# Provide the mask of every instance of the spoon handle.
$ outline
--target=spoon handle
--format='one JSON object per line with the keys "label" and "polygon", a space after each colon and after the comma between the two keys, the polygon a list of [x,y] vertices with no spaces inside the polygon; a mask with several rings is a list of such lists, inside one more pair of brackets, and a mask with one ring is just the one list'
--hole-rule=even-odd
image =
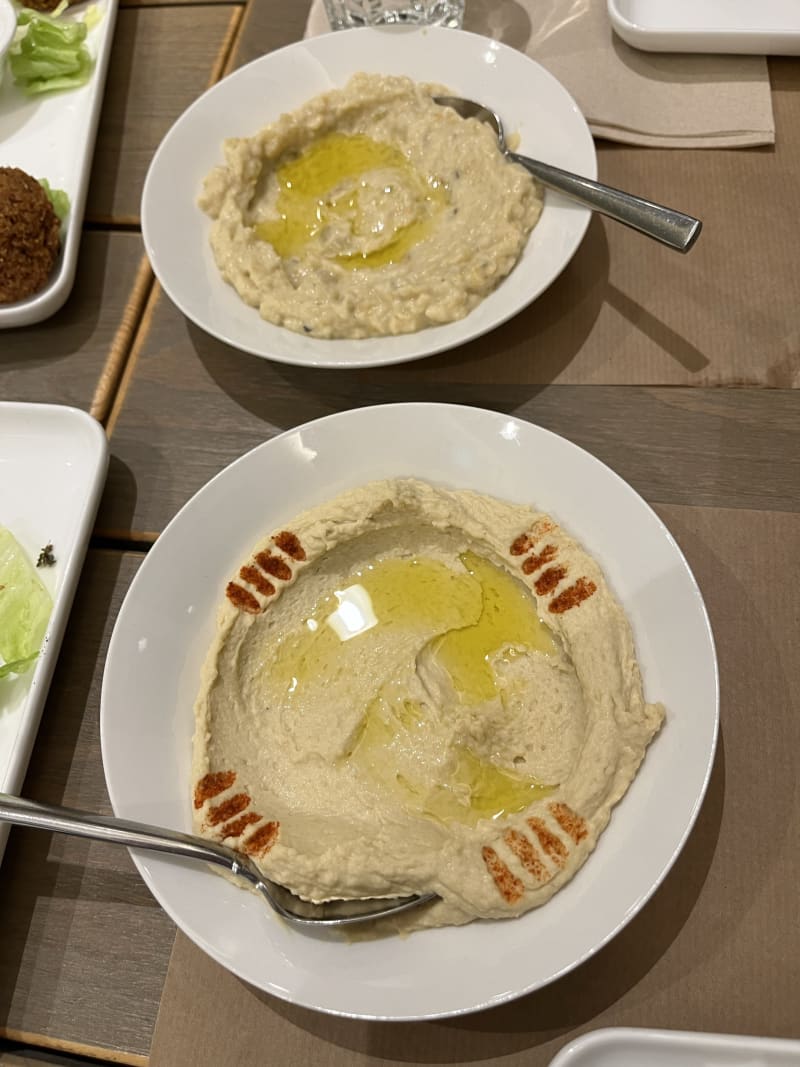
{"label": "spoon handle", "polygon": [[612,218],[683,253],[688,252],[700,234],[702,223],[696,218],[606,185],[574,174],[537,160],[510,152],[511,159],[525,167],[544,185],[559,191],[600,213]]}
{"label": "spoon handle", "polygon": [[[436,894],[428,893],[400,898],[368,898],[361,900],[335,900],[321,904],[306,903],[282,886],[264,877],[250,861],[229,848],[182,832],[109,816],[97,815],[71,809],[34,802],[10,794],[0,793],[0,820],[13,824],[175,855],[180,857],[218,865],[245,879],[259,890],[272,908],[285,919],[306,928],[347,925],[399,913],[437,899]],[[355,904],[362,910],[354,912],[346,910]]]}
{"label": "spoon handle", "polygon": [[38,803],[0,792],[0,821],[107,842],[173,854],[186,858],[220,865],[240,873],[234,853],[223,846],[201,840],[191,835],[172,830],[159,828],[136,822]]}

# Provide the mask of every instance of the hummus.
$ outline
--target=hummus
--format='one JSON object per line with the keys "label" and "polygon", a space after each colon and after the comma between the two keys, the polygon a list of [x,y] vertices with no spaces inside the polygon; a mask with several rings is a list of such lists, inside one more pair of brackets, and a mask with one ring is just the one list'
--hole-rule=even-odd
{"label": "hummus", "polygon": [[595,561],[551,519],[533,510],[466,491],[447,491],[413,479],[370,483],[306,513],[261,541],[227,586],[197,700],[193,768],[196,831],[249,853],[267,875],[310,900],[436,892],[442,901],[400,917],[405,928],[514,916],[546,902],[583,864],[627,788],[664,716],[663,707],[645,702],[629,624]]}
{"label": "hummus", "polygon": [[356,338],[407,333],[463,318],[512,270],[541,212],[542,198],[530,174],[501,155],[493,132],[475,119],[464,120],[451,109],[434,103],[431,94],[448,90],[418,84],[405,77],[355,74],[345,87],[321,94],[249,138],[229,139],[224,146],[225,163],[206,177],[198,204],[213,219],[210,242],[221,276],[267,321],[321,338]]}

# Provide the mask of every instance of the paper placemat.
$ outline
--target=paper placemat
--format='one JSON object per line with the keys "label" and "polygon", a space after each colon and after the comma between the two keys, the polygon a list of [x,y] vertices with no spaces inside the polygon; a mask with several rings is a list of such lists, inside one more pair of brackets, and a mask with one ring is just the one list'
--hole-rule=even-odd
{"label": "paper placemat", "polygon": [[[766,58],[757,56],[686,55],[649,53],[631,48],[613,33],[604,0],[466,0],[464,29],[484,34],[525,52],[548,69],[573,95],[595,136],[638,145],[681,148],[742,147],[775,143],[775,131]],[[305,36],[331,31],[322,0],[313,0]]]}
{"label": "paper placemat", "polygon": [[800,824],[800,794],[796,787],[796,754],[800,746],[800,716],[797,709],[800,663],[795,651],[796,599],[792,582],[777,581],[800,551],[800,515],[788,513],[662,505],[657,508],[683,549],[703,590],[717,641],[722,689],[722,733],[710,786],[696,826],[666,882],[631,924],[590,960],[554,984],[505,1006],[455,1019],[426,1023],[379,1023],[332,1017],[284,1003],[241,982],[179,933],[169,967],[149,1067],[195,1067],[199,1064],[276,1065],[283,1067],[392,1067],[456,1063],[477,1067],[545,1067],[561,1047],[586,1030],[602,1026],[646,1026],[792,1037],[797,1027],[797,960],[800,956],[800,928],[796,921],[796,886],[800,876],[800,855],[790,828]]}

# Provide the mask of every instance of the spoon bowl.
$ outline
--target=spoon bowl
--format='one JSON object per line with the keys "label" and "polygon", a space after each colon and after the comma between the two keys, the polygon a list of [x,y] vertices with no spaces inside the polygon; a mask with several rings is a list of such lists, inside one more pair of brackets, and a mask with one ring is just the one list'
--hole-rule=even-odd
{"label": "spoon bowl", "polygon": [[475,101],[453,96],[435,96],[434,103],[452,108],[465,119],[476,119],[492,128],[497,138],[500,150],[508,159],[523,166],[543,185],[559,191],[598,212],[624,224],[682,253],[688,252],[697,240],[702,227],[700,220],[675,210],[589,179],[538,160],[510,151],[507,145],[502,121],[494,111]]}

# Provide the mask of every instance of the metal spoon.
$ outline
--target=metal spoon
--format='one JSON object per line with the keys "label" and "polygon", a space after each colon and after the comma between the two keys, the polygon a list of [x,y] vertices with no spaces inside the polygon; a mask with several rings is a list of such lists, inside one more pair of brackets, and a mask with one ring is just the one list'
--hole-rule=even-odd
{"label": "metal spoon", "polygon": [[332,901],[320,904],[303,901],[289,890],[265,877],[248,857],[229,848],[186,833],[126,820],[37,803],[0,792],[0,820],[15,824],[166,853],[179,857],[218,865],[248,882],[265,897],[270,906],[285,920],[306,927],[333,927],[358,923],[400,913],[436,899],[435,893],[406,897]]}
{"label": "metal spoon", "polygon": [[537,160],[510,151],[506,144],[502,122],[497,114],[479,103],[458,97],[436,96],[433,102],[451,108],[464,118],[475,118],[491,127],[496,134],[501,151],[511,160],[523,166],[545,186],[555,189],[601,213],[665,244],[683,253],[688,252],[699,236],[702,226],[701,221],[693,217]]}

